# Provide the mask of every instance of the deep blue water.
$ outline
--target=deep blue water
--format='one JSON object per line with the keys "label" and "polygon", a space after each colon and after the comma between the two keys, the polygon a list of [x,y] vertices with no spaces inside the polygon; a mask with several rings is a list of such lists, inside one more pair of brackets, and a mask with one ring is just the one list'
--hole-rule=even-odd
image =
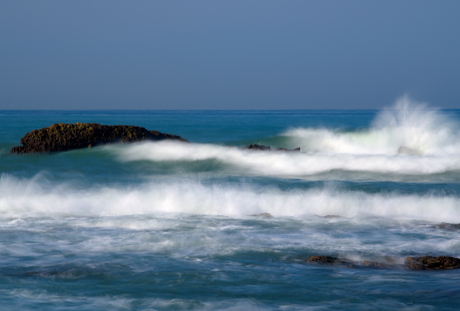
{"label": "deep blue water", "polygon": [[[412,271],[405,269],[377,269],[311,264],[305,262],[311,255],[329,255],[359,261],[366,260],[401,265],[407,256],[442,255],[460,257],[460,232],[433,228],[439,222],[460,223],[460,110],[437,110],[401,101],[391,109],[378,111],[0,111],[0,306],[4,309],[35,310],[422,310],[455,310],[460,300],[460,270],[438,271]],[[192,143],[165,142],[111,145],[60,153],[18,156],[7,154],[28,131],[61,123],[94,122],[105,124],[131,124],[182,136]],[[255,142],[273,147],[301,148],[301,152],[253,152],[239,148]],[[269,212],[273,218],[249,216]],[[334,218],[323,218],[327,215],[341,216]]]}

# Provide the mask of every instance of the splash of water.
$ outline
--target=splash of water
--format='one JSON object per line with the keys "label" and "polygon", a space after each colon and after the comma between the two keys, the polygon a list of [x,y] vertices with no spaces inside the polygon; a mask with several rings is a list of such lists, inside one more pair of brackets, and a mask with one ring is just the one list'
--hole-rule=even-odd
{"label": "splash of water", "polygon": [[427,104],[416,102],[406,95],[397,100],[392,107],[383,109],[376,117],[371,127],[367,130],[356,132],[340,132],[336,130],[303,128],[294,129],[285,133],[305,150],[313,150],[326,153],[377,155],[396,155],[401,153],[419,155],[460,155],[459,126],[450,118],[437,109],[428,107]]}

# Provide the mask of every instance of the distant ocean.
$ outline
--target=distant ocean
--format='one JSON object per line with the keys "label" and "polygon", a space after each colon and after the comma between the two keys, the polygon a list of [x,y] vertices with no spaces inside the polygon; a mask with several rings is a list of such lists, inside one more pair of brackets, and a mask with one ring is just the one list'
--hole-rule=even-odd
{"label": "distant ocean", "polygon": [[[405,269],[378,269],[305,263],[313,255],[334,256],[351,260],[401,264],[407,256],[442,255],[460,257],[460,231],[433,227],[440,222],[460,223],[460,110],[438,110],[403,98],[392,107],[381,110],[219,111],[0,111],[0,309],[5,310],[455,310],[460,306],[460,270],[432,271],[412,271]],[[77,122],[134,125],[182,136],[192,143],[170,141],[109,145],[52,154],[9,155],[9,150],[29,131],[59,123]],[[250,144],[261,144],[273,148],[301,148],[301,152],[255,151],[240,148]],[[252,216],[267,212],[274,217]]]}

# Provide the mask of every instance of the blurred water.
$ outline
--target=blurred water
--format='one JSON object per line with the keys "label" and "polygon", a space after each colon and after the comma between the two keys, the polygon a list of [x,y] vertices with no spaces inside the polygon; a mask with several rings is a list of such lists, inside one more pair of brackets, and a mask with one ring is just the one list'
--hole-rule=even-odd
{"label": "blurred water", "polygon": [[[409,256],[442,255],[460,257],[460,232],[432,227],[439,222],[460,223],[460,164],[458,136],[460,110],[439,111],[403,98],[392,108],[378,111],[0,111],[0,304],[4,309],[89,310],[370,310],[454,310],[460,298],[460,270],[413,272],[405,269],[376,269],[308,264],[304,261],[313,255],[331,255],[358,261],[367,260],[399,265]],[[17,156],[7,154],[27,131],[58,123],[95,122],[105,124],[131,124],[182,136],[193,143],[189,144],[169,142],[104,146],[61,153]],[[243,150],[238,148],[253,143],[289,148],[301,147],[301,152],[262,152]],[[269,212],[273,218],[249,216]],[[402,145],[415,152],[399,152]]]}

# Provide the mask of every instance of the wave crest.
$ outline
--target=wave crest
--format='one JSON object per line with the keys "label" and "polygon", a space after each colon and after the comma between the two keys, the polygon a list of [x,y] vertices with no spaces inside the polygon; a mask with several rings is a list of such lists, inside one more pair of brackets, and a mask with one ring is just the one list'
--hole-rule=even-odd
{"label": "wave crest", "polygon": [[319,188],[304,190],[294,189],[283,191],[275,187],[268,187],[220,185],[206,186],[197,182],[188,181],[178,182],[148,183],[134,189],[119,187],[103,187],[95,189],[76,189],[70,185],[53,186],[42,178],[21,180],[4,174],[0,179],[0,210],[2,218],[74,216],[114,216],[171,213],[240,217],[267,212],[276,217],[308,217],[316,215],[338,215],[346,217],[365,217],[372,216],[394,218],[403,218],[436,221],[460,222],[460,198],[452,196],[420,195],[403,195],[394,193],[380,194],[370,194],[358,191],[341,191],[334,189],[323,189]]}
{"label": "wave crest", "polygon": [[403,96],[396,101],[393,107],[384,109],[378,114],[369,129],[355,132],[343,132],[336,130],[323,129],[301,128],[289,130],[284,134],[305,150],[311,150],[328,153],[382,155],[398,155],[402,149],[414,154],[423,155],[460,155],[459,129],[457,123],[439,110],[434,108],[429,108],[425,103],[418,103],[407,96]]}

